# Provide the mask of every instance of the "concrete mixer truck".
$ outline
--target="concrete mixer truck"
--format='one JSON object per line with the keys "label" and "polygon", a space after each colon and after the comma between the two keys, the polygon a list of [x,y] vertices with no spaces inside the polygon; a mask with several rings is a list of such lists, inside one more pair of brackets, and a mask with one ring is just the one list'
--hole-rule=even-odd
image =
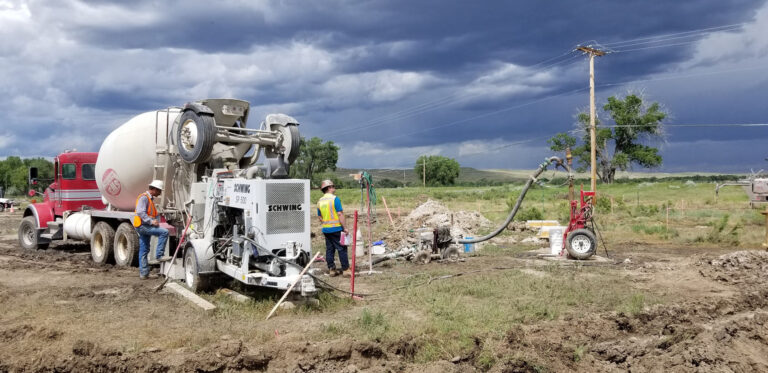
{"label": "concrete mixer truck", "polygon": [[[143,113],[129,120],[106,137],[93,164],[93,152],[77,158],[74,153],[60,159],[83,159],[70,167],[68,161],[57,162],[56,179],[52,185],[57,191],[46,191],[43,202],[27,207],[19,229],[19,243],[25,249],[46,248],[51,241],[72,239],[90,242],[92,260],[100,264],[112,262],[119,266],[137,265],[138,257],[138,237],[131,223],[136,199],[153,179],[162,180],[166,187],[156,201],[161,218],[161,225],[169,229],[170,238],[164,255],[172,255],[186,223],[190,222],[179,258],[161,263],[161,273],[185,282],[192,290],[199,291],[208,287],[214,275],[226,275],[245,284],[285,290],[298,281],[293,291],[311,297],[316,291],[314,280],[308,275],[298,276],[310,259],[310,217],[309,180],[288,179],[289,167],[298,156],[300,140],[297,120],[284,114],[269,114],[258,128],[247,128],[249,102],[231,99],[208,99],[175,107]],[[73,199],[66,205],[55,199],[60,195],[82,198],[79,203]],[[76,171],[65,175],[69,167]]]}

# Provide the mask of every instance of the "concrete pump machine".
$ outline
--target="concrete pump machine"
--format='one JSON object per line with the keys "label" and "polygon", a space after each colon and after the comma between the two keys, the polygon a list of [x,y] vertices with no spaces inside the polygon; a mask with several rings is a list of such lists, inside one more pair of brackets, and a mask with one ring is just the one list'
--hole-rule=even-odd
{"label": "concrete pump machine", "polygon": [[314,280],[308,275],[298,276],[310,259],[310,215],[309,180],[289,179],[289,168],[299,154],[300,139],[297,120],[284,114],[269,114],[258,128],[248,128],[249,102],[232,99],[208,99],[176,107],[144,113],[129,120],[106,137],[98,153],[63,153],[56,158],[55,180],[44,193],[43,202],[29,205],[18,231],[21,247],[28,249],[45,248],[51,241],[71,239],[90,242],[92,258],[98,263],[112,262],[122,266],[136,265],[138,258],[138,237],[131,223],[137,197],[153,179],[162,180],[166,188],[156,200],[162,226],[168,229],[171,237],[165,251],[165,256],[171,256],[189,220],[179,258],[161,263],[161,273],[168,273],[168,278],[183,280],[190,289],[198,291],[208,287],[212,275],[223,274],[246,284],[285,290],[297,281],[293,292],[312,297],[316,292]]}

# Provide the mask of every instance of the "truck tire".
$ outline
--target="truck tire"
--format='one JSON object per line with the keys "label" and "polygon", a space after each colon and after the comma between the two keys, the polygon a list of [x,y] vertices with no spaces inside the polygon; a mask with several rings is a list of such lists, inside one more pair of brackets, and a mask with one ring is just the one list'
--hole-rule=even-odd
{"label": "truck tire", "polygon": [[136,266],[138,262],[138,256],[139,246],[138,235],[131,223],[124,222],[119,225],[115,233],[114,244],[113,242],[115,265],[120,266],[128,267],[131,266]]}
{"label": "truck tire", "polygon": [[180,157],[185,161],[189,163],[202,163],[207,161],[210,157],[215,141],[216,130],[213,116],[205,114],[198,114],[191,110],[187,110],[181,116],[179,120],[179,125],[176,127],[175,140]]}
{"label": "truck tire", "polygon": [[26,250],[43,250],[48,249],[49,243],[40,243],[36,220],[34,216],[28,216],[23,218],[18,230],[18,237],[21,247]]}
{"label": "truck tire", "polygon": [[566,250],[571,257],[580,260],[585,260],[592,256],[596,252],[597,242],[594,233],[588,229],[578,229],[569,233],[566,239]]}
{"label": "truck tire", "polygon": [[210,285],[210,279],[205,276],[201,276],[199,272],[199,267],[196,253],[194,248],[190,245],[186,250],[184,262],[185,279],[186,285],[189,289],[196,293],[204,291],[208,289]]}
{"label": "truck tire", "polygon": [[90,243],[92,259],[96,264],[101,265],[107,264],[112,257],[115,231],[108,223],[102,221],[96,224],[92,233]]}

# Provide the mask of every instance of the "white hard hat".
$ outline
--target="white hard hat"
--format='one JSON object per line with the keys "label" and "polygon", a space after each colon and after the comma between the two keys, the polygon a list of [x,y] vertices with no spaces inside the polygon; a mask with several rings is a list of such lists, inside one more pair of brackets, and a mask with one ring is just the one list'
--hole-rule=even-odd
{"label": "white hard hat", "polygon": [[148,185],[151,187],[158,189],[162,191],[164,188],[164,186],[163,181],[159,180],[154,180]]}
{"label": "white hard hat", "polygon": [[333,182],[330,180],[324,180],[321,182],[321,186],[320,189],[322,190],[328,187],[334,186]]}

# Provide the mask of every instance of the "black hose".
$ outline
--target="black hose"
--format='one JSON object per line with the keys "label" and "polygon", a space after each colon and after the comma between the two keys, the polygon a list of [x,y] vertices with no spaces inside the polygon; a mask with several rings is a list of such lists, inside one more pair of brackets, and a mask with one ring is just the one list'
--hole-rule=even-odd
{"label": "black hose", "polygon": [[471,243],[479,243],[490,239],[496,236],[500,233],[511,223],[519,209],[524,198],[528,190],[537,179],[538,176],[545,171],[550,164],[554,162],[558,165],[562,166],[570,173],[570,168],[563,162],[561,158],[553,156],[545,159],[545,162],[538,166],[539,167],[530,177],[523,188],[512,210],[503,224],[500,225],[496,230],[485,236],[471,239],[458,239],[456,242],[460,244]]}

